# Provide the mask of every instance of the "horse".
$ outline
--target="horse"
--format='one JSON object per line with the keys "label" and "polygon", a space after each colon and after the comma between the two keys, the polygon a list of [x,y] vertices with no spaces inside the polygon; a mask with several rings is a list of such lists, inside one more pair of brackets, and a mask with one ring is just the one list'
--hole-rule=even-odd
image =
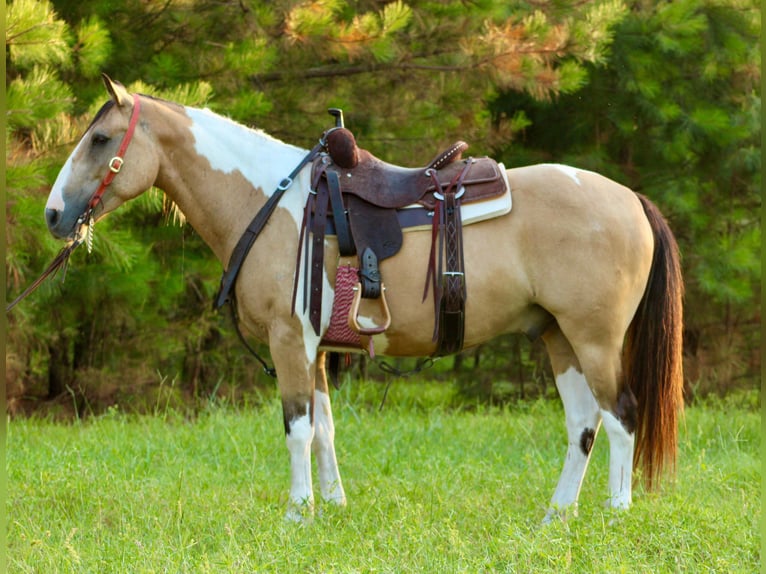
{"label": "horse", "polygon": [[[609,441],[608,508],[625,509],[631,507],[634,471],[651,490],[676,465],[678,420],[682,412],[682,318],[683,288],[677,243],[663,215],[649,199],[597,173],[555,163],[505,169],[513,197],[511,212],[463,228],[465,271],[470,286],[465,308],[464,347],[469,348],[511,331],[543,339],[563,404],[568,442],[563,468],[543,521],[576,515],[579,494],[596,435],[603,423]],[[52,187],[44,212],[48,228],[57,239],[79,242],[97,220],[154,186],[164,191],[225,267],[254,213],[285,185],[285,176],[306,156],[306,151],[210,111],[128,92],[123,85],[104,76],[108,99],[66,161]],[[320,491],[325,504],[347,505],[334,445],[335,434],[322,339],[330,320],[339,255],[336,237],[326,236],[320,332],[311,327],[306,311],[295,310],[292,298],[304,206],[312,189],[308,165],[297,172],[242,264],[235,286],[238,326],[249,335],[267,343],[277,376],[290,468],[290,482],[286,518],[301,521],[314,515],[312,452],[315,457]],[[428,357],[435,352],[433,293],[423,300],[423,282],[432,238],[430,231],[405,232],[400,253],[381,262],[391,320],[388,330],[372,337],[378,355],[392,357]]]}

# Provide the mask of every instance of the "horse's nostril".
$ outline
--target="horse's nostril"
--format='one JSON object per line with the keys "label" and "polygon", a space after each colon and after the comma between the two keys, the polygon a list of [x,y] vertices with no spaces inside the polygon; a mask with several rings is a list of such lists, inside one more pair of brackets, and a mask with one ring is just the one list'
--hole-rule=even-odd
{"label": "horse's nostril", "polygon": [[49,208],[45,208],[45,217],[47,224],[49,228],[53,228],[59,220],[61,211]]}

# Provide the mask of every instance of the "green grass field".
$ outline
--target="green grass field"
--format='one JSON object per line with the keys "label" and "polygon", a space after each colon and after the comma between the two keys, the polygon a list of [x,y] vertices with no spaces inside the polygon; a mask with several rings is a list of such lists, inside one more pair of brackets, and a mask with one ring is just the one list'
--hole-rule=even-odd
{"label": "green grass field", "polygon": [[191,418],[167,409],[153,417],[124,414],[118,410],[71,425],[31,419],[8,421],[7,452],[8,572],[140,573],[145,572],[599,572],[758,572],[761,506],[760,413],[753,395],[688,408],[683,426],[677,480],[655,495],[636,488],[632,510],[620,513],[606,510],[607,440],[600,433],[580,500],[579,518],[545,527],[540,524],[560,472],[566,444],[562,408],[555,401],[527,403],[503,409],[455,408],[450,385],[395,383],[382,412],[377,411],[381,385],[349,383],[334,395],[337,450],[349,503],[343,510],[317,503],[317,516],[309,523],[298,525],[283,521],[288,487],[288,461],[278,400],[269,396],[262,407],[250,409],[213,405]]}

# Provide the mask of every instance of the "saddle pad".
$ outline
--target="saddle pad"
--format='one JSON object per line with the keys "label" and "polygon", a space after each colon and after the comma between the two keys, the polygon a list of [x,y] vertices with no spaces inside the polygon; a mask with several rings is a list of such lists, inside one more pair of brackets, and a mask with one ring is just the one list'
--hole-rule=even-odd
{"label": "saddle pad", "polygon": [[[512,207],[512,200],[511,191],[505,168],[502,163],[498,163],[501,175],[505,183],[505,192],[501,195],[480,201],[476,201],[469,203],[461,204],[461,217],[463,226],[469,225],[504,215],[510,212]],[[429,230],[432,228],[431,218],[422,219],[415,216],[414,210],[425,210],[421,204],[413,204],[400,210],[400,221],[402,221],[402,232]]]}

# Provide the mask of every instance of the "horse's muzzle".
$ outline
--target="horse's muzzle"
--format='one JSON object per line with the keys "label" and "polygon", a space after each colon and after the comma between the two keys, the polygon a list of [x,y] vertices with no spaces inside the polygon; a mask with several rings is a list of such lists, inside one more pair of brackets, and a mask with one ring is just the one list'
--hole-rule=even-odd
{"label": "horse's muzzle", "polygon": [[45,219],[49,229],[53,232],[60,218],[60,211],[56,209],[46,208],[45,211]]}
{"label": "horse's muzzle", "polygon": [[44,216],[49,230],[53,236],[59,239],[72,239],[75,232],[76,223],[75,220],[70,221],[65,215],[63,211],[52,208],[45,208]]}

